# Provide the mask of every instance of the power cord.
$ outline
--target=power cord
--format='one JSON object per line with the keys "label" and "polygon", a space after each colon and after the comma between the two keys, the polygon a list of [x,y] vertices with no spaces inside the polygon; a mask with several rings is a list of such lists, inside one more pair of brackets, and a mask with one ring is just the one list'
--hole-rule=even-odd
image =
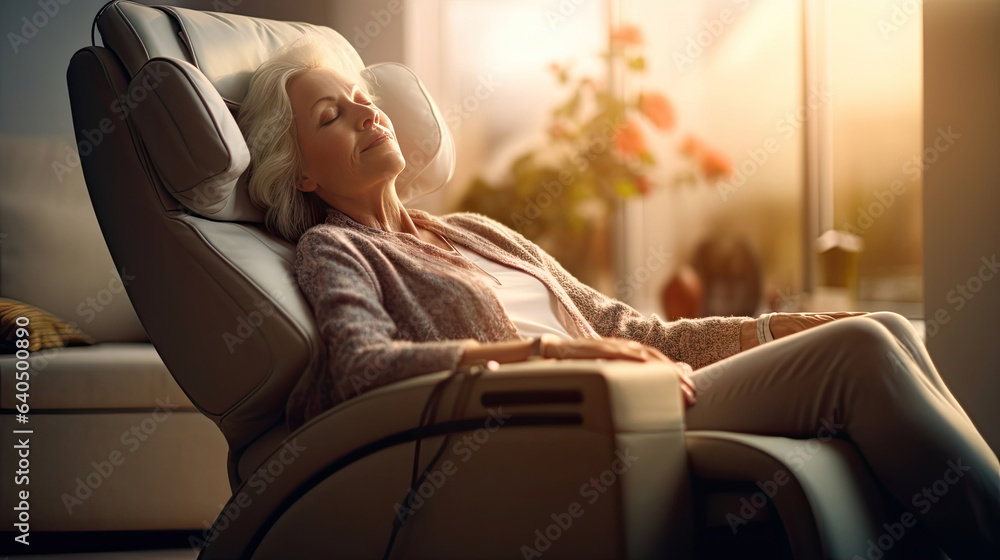
{"label": "power cord", "polygon": [[[496,362],[490,362],[485,365],[475,365],[466,370],[457,368],[446,377],[437,383],[428,397],[421,415],[419,427],[423,427],[432,421],[439,406],[444,387],[453,379],[460,375],[465,377],[455,402],[450,420],[454,421],[464,414],[474,381],[478,379],[485,369],[494,370],[497,366]],[[420,449],[422,438],[418,436],[415,442],[413,464],[411,476],[411,485],[403,500],[403,505],[414,494],[433,469],[443,454],[451,437],[450,433],[445,435],[442,443],[422,473],[418,477]],[[388,560],[397,535],[401,527],[409,519],[409,515],[401,515],[397,514],[394,518],[392,531],[382,560]]]}

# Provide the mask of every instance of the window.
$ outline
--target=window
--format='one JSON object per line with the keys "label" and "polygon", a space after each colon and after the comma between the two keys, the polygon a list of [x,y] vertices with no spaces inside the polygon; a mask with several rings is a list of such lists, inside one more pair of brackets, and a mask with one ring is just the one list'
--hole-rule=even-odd
{"label": "window", "polygon": [[[732,248],[748,251],[742,272],[760,270],[757,312],[772,308],[785,310],[828,306],[890,309],[918,315],[922,295],[919,156],[921,147],[921,26],[919,10],[909,12],[887,0],[698,0],[575,0],[571,2],[515,0],[433,0],[407,12],[407,61],[424,79],[444,113],[459,148],[459,165],[451,187],[417,204],[435,212],[455,210],[470,183],[479,175],[493,181],[509,172],[517,155],[545,146],[549,115],[567,93],[558,88],[548,65],[572,62],[573,72],[606,80],[609,73],[599,53],[606,49],[609,29],[623,23],[638,25],[642,33],[646,69],[641,78],[610,80],[625,96],[641,91],[664,91],[675,109],[676,127],[668,134],[644,131],[659,166],[650,174],[654,187],[648,196],[624,201],[609,230],[614,278],[596,287],[647,312],[664,313],[664,288],[676,271],[704,256],[706,247],[717,249],[720,270],[736,262]],[[838,291],[812,288],[824,278],[814,238],[832,228],[860,237],[865,246],[857,260],[856,288],[851,298],[822,299]],[[691,165],[677,149],[689,135],[711,146],[729,160],[734,174],[723,181],[676,184],[676,176]],[[740,299],[723,289],[702,302],[715,311],[735,309],[725,298]]]}

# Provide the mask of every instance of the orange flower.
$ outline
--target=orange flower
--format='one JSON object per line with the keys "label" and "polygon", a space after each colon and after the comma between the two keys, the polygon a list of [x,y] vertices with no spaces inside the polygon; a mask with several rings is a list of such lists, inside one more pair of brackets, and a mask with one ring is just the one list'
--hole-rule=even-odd
{"label": "orange flower", "polygon": [[691,135],[688,135],[681,145],[680,149],[682,153],[697,158],[701,153],[707,149],[707,145],[705,144],[699,139]]}
{"label": "orange flower", "polygon": [[664,95],[657,93],[640,94],[639,105],[640,111],[658,128],[665,131],[672,129],[675,123],[675,112],[672,104]]}
{"label": "orange flower", "polygon": [[643,42],[641,31],[637,26],[626,24],[611,32],[610,39],[613,44],[617,43],[623,46],[636,45],[641,45]]}
{"label": "orange flower", "polygon": [[696,160],[706,178],[713,179],[730,176],[733,171],[732,165],[730,161],[726,156],[712,148],[701,140],[689,135],[682,144],[680,150]]}
{"label": "orange flower", "polygon": [[702,157],[701,162],[702,171],[708,179],[715,179],[725,177],[729,177],[733,171],[732,165],[729,159],[721,153],[713,150],[707,153]]}
{"label": "orange flower", "polygon": [[644,137],[640,128],[633,121],[628,121],[618,129],[615,139],[615,146],[623,155],[636,157],[643,153],[647,150]]}
{"label": "orange flower", "polygon": [[644,175],[639,175],[635,177],[635,183],[639,192],[641,196],[646,196],[652,191],[653,185],[649,178]]}

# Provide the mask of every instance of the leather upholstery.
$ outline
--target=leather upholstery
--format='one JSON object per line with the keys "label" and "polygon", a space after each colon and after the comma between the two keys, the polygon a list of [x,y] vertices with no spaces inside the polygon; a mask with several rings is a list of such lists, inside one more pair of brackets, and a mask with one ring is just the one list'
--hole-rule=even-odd
{"label": "leather upholstery", "polygon": [[[691,530],[687,459],[684,452],[683,407],[677,379],[664,364],[550,360],[510,364],[472,379],[455,378],[447,383],[431,425],[453,435],[442,457],[458,465],[407,524],[396,558],[507,558],[521,554],[520,545],[532,546],[535,536],[576,501],[585,509],[563,538],[544,553],[545,558],[685,558],[690,554]],[[237,558],[326,558],[332,549],[345,558],[379,557],[384,550],[396,505],[405,498],[412,466],[413,444],[425,402],[436,384],[448,376],[446,372],[412,378],[362,394],[311,420],[260,460],[226,507],[234,514],[203,537],[208,543],[201,560]],[[425,435],[421,463],[425,464],[443,440]],[[604,475],[604,492],[583,495],[582,487]],[[504,415],[504,427],[487,434],[491,412]],[[634,459],[627,465],[614,462],[626,453]]]}
{"label": "leather upholstery", "polygon": [[170,193],[188,208],[210,219],[262,222],[263,212],[251,203],[246,188],[237,188],[237,181],[250,165],[250,152],[236,121],[217,90],[197,68],[183,60],[154,58],[141,67],[130,83],[127,98],[133,106],[132,116],[143,138],[155,170]]}
{"label": "leather upholstery", "polygon": [[363,63],[350,43],[338,33],[328,28],[304,23],[282,22],[231,14],[205,12],[168,6],[146,6],[131,2],[113,2],[97,18],[97,26],[105,46],[119,56],[129,76],[134,76],[149,59],[160,57],[186,61],[199,69],[224,99],[235,108],[243,101],[251,74],[280,47],[307,32],[322,34],[338,45],[362,67]]}
{"label": "leather upholstery", "polygon": [[237,461],[241,449],[270,426],[283,421],[283,406],[299,375],[321,365],[322,347],[309,306],[295,286],[291,271],[294,248],[266,232],[262,227],[243,223],[214,221],[194,216],[169,194],[157,178],[129,119],[119,120],[108,109],[126,90],[128,79],[116,56],[107,50],[93,47],[76,52],[67,71],[75,130],[98,130],[103,119],[111,119],[113,130],[81,162],[97,217],[117,267],[127,269],[134,278],[127,287],[130,300],[159,354],[189,399],[220,427],[231,447],[231,462]]}
{"label": "leather upholstery", "polygon": [[[115,261],[136,277],[127,291],[159,354],[193,403],[217,423],[230,443],[232,484],[239,484],[235,466],[243,448],[263,432],[283,422],[283,409],[289,392],[301,375],[323,366],[324,351],[310,308],[293,279],[294,247],[266,231],[248,211],[243,194],[227,198],[233,175],[240,171],[244,156],[230,116],[221,111],[220,98],[231,112],[237,110],[252,72],[271,52],[308,30],[323,34],[350,48],[342,36],[324,27],[167,7],[152,7],[116,1],[105,8],[96,21],[106,48],[84,48],[75,55],[68,73],[75,130],[111,129],[81,162],[98,218]],[[399,65],[377,65],[370,70],[396,94],[380,96],[398,132],[414,131],[401,147],[414,156],[410,179],[413,189],[441,186],[450,176],[455,161],[450,133],[418,79]],[[236,193],[245,193],[246,176],[243,172],[234,186]],[[200,114],[209,117],[196,122],[172,123]],[[121,101],[132,100],[129,111],[121,111]]]}
{"label": "leather upholstery", "polygon": [[[774,502],[777,510],[796,513],[782,519],[793,556],[798,559],[815,558],[851,558],[860,551],[866,551],[868,538],[881,532],[881,521],[890,517],[878,489],[866,471],[867,467],[848,441],[838,440],[823,442],[718,431],[688,431],[685,437],[693,475],[715,481],[756,481],[758,493]],[[725,513],[724,524],[738,531],[759,502],[751,493],[748,507],[741,503]]]}

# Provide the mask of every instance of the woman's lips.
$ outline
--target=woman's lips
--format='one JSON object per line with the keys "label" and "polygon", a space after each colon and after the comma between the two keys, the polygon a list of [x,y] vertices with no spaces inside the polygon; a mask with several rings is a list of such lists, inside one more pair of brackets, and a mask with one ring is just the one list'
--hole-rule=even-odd
{"label": "woman's lips", "polygon": [[384,132],[375,136],[362,151],[363,152],[368,150],[387,141],[393,137],[388,133]]}

